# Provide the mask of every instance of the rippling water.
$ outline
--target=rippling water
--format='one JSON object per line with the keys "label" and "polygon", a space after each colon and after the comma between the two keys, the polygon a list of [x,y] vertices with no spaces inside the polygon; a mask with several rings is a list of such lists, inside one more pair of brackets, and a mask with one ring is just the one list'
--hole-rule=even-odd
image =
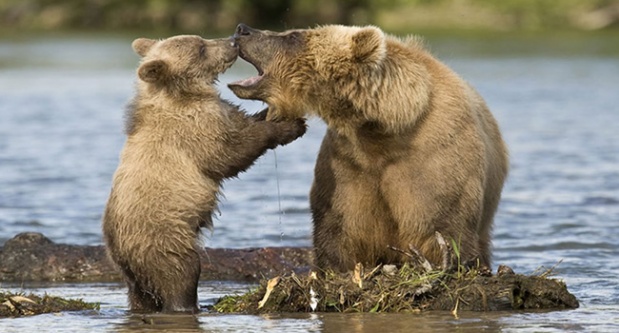
{"label": "rippling water", "polygon": [[[517,272],[527,274],[559,264],[555,271],[582,303],[578,310],[546,313],[515,313],[463,314],[458,321],[448,314],[378,315],[218,316],[205,314],[184,322],[164,317],[152,319],[161,329],[170,324],[198,331],[355,332],[402,332],[418,329],[506,332],[520,331],[541,332],[578,331],[619,332],[619,123],[619,54],[606,46],[617,39],[579,38],[574,42],[549,43],[542,37],[531,41],[444,39],[429,40],[438,55],[480,90],[498,120],[511,152],[511,171],[495,222],[494,263],[511,265]],[[101,243],[100,220],[124,138],[122,131],[124,107],[133,93],[134,70],[138,61],[129,48],[131,38],[63,37],[39,39],[0,40],[0,244],[21,231],[40,231],[57,242],[92,245]],[[304,137],[287,146],[266,154],[246,173],[226,183],[215,230],[204,242],[210,247],[309,246],[311,229],[308,199],[314,161],[325,126],[315,119]],[[58,285],[37,287],[36,291],[103,302],[101,312],[54,315],[0,321],[0,331],[25,331],[44,325],[56,331],[128,331],[146,328],[142,322],[126,313],[124,290],[115,285]],[[248,286],[210,283],[200,286],[200,300],[205,305],[221,294],[245,290]],[[219,79],[223,84],[250,74],[254,70],[240,62]],[[262,104],[237,101],[223,85],[222,96],[242,104],[247,110],[258,111]]]}

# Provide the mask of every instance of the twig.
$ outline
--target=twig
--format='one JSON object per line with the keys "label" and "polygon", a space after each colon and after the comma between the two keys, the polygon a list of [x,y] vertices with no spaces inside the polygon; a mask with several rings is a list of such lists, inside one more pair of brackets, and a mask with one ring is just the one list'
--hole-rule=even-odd
{"label": "twig", "polygon": [[386,246],[391,250],[398,252],[404,255],[410,257],[408,258],[414,259],[414,255],[403,250],[390,245]]}
{"label": "twig", "polygon": [[433,270],[431,263],[427,260],[425,256],[423,256],[419,250],[415,248],[412,244],[409,244],[409,250],[411,250],[415,255],[419,265],[423,268],[425,272],[429,272]]}
{"label": "twig", "polygon": [[456,303],[454,308],[451,312],[455,319],[459,319],[458,312],[459,301],[460,299],[458,296],[456,299]]}
{"label": "twig", "polygon": [[410,258],[413,263],[417,266],[421,267],[425,272],[429,272],[433,270],[432,266],[428,260],[411,244],[409,244],[409,248],[412,253],[403,250],[390,245],[386,246],[392,250],[398,252]]}
{"label": "twig", "polygon": [[366,273],[363,277],[364,280],[367,280],[375,275],[383,266],[384,265],[380,264],[378,265],[368,273]]}
{"label": "twig", "polygon": [[262,308],[268,300],[269,297],[271,293],[280,280],[279,276],[276,277],[271,279],[270,279],[267,284],[266,292],[263,298],[258,304],[258,309]]}
{"label": "twig", "polygon": [[436,239],[439,245],[439,247],[442,253],[442,267],[441,267],[444,272],[449,271],[453,268],[453,262],[449,245],[446,242],[444,238],[440,232],[436,231],[435,234]]}
{"label": "twig", "polygon": [[563,259],[560,259],[557,263],[550,268],[548,269],[544,272],[540,274],[540,277],[544,277],[544,278],[551,275],[558,265],[562,263]]}
{"label": "twig", "polygon": [[361,290],[363,287],[363,264],[359,263],[358,262],[355,266],[355,267],[352,279],[354,283],[358,285]]}

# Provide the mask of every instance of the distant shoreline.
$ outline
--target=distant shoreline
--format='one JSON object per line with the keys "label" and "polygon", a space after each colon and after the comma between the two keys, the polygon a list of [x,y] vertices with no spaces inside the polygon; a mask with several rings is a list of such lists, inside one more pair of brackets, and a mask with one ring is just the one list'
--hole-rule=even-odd
{"label": "distant shoreline", "polygon": [[68,30],[110,32],[130,30],[173,32],[224,35],[232,32],[239,22],[262,28],[281,30],[291,28],[303,28],[332,23],[354,25],[376,24],[387,31],[406,32],[417,30],[525,31],[564,30],[617,30],[619,26],[619,2],[610,2],[602,0],[563,0],[559,3],[548,1],[511,1],[461,0],[413,1],[408,2],[388,1],[379,2],[364,0],[330,3],[306,0],[292,2],[288,1],[259,1],[243,0],[225,6],[218,1],[199,2],[184,0],[146,0],[140,3],[105,0],[90,2],[58,0],[36,0],[25,3],[20,0],[7,0],[0,3],[0,31],[31,31]]}
{"label": "distant shoreline", "polygon": [[[580,30],[547,30],[534,32],[530,31],[491,31],[447,29],[419,29],[410,31],[388,31],[391,33],[402,36],[409,34],[421,35],[426,41],[430,50],[438,57],[456,55],[464,57],[533,55],[559,57],[588,56],[614,57],[619,55],[619,30],[584,31]],[[0,38],[5,43],[24,43],[42,41],[49,42],[54,40],[65,41],[69,40],[94,42],[109,41],[126,41],[128,52],[132,54],[130,50],[130,44],[132,40],[139,37],[156,38],[166,38],[173,35],[182,34],[197,34],[207,38],[221,38],[229,35],[216,32],[197,32],[132,29],[112,31],[113,30],[63,29],[47,31],[22,30],[15,31],[0,28]],[[4,65],[9,66],[5,58]]]}

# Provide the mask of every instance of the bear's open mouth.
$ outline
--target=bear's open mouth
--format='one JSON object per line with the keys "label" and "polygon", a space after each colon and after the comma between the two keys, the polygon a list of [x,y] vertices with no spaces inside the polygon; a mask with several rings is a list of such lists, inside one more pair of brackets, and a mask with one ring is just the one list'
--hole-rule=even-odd
{"label": "bear's open mouth", "polygon": [[263,69],[255,62],[249,57],[247,57],[241,50],[239,53],[239,57],[243,59],[252,65],[257,70],[258,74],[257,76],[253,76],[248,78],[232,82],[231,85],[235,85],[239,86],[248,87],[255,85],[263,79],[264,73]]}

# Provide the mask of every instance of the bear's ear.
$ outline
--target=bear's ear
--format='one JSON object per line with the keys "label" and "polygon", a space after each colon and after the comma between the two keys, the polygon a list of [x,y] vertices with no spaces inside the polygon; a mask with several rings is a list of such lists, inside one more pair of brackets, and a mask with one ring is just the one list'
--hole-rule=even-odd
{"label": "bear's ear", "polygon": [[386,52],[385,37],[383,32],[378,27],[368,26],[362,28],[352,36],[352,43],[351,47],[353,59],[354,59],[360,62],[379,63],[384,59]]}
{"label": "bear's ear", "polygon": [[151,60],[142,64],[138,69],[138,75],[141,80],[151,83],[163,80],[168,74],[168,66],[166,62],[162,60]]}
{"label": "bear's ear", "polygon": [[144,57],[147,53],[157,41],[152,39],[144,38],[138,38],[132,42],[132,47],[135,52],[142,57]]}

